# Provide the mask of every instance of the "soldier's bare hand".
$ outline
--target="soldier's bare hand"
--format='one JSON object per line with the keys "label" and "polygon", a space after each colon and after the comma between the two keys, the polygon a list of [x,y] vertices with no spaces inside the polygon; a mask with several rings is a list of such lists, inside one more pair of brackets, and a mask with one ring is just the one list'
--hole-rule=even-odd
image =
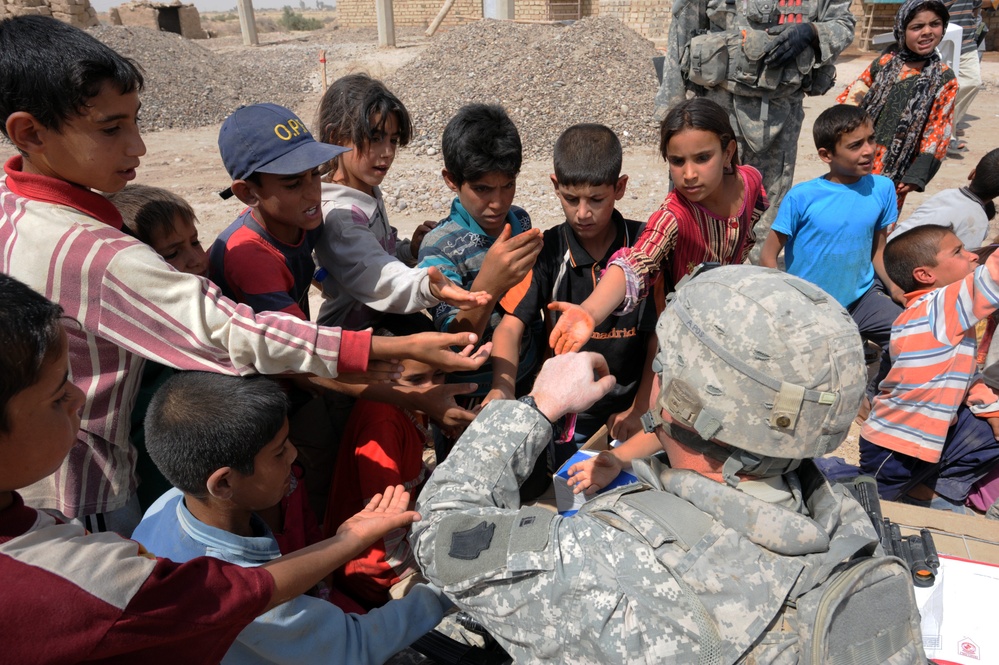
{"label": "soldier's bare hand", "polygon": [[535,382],[531,394],[538,408],[552,423],[568,413],[576,413],[584,411],[609,392],[616,384],[616,378],[609,373],[608,365],[602,355],[590,352],[570,353],[554,357],[545,362]]}

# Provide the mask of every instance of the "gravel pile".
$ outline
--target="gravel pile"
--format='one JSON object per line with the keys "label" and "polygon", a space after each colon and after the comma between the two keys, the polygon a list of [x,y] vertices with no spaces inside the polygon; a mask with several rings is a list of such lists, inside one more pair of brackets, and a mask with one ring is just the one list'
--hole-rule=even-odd
{"label": "gravel pile", "polygon": [[143,68],[145,79],[141,114],[144,131],[177,128],[185,129],[218,124],[239,105],[267,101],[295,108],[308,93],[322,91],[316,72],[317,48],[313,45],[292,43],[269,46],[265,49],[243,49],[238,52],[217,53],[176,34],[135,27],[100,26],[88,30],[92,35],[117,51],[136,60]]}
{"label": "gravel pile", "polygon": [[653,44],[614,18],[596,17],[583,19],[566,26],[516,23],[484,20],[438,34],[420,56],[394,73],[387,82],[412,113],[417,135],[411,147],[432,155],[439,149],[441,132],[456,110],[468,102],[502,103],[520,130],[526,158],[550,159],[555,140],[564,128],[579,122],[602,122],[616,131],[624,145],[650,145],[656,141],[657,126],[651,119],[657,85],[651,60],[656,54]]}

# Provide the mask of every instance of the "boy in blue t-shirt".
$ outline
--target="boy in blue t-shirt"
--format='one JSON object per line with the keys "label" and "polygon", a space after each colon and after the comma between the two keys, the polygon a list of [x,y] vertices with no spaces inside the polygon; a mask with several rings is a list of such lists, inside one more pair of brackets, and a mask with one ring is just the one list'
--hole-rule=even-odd
{"label": "boy in blue t-shirt", "polygon": [[776,268],[779,251],[785,249],[786,271],[818,285],[847,309],[857,324],[862,337],[877,344],[882,350],[881,368],[867,389],[870,397],[890,367],[888,349],[892,325],[901,311],[902,292],[886,275],[882,257],[889,227],[897,220],[896,191],[890,178],[872,174],[875,151],[873,124],[866,112],[854,106],[836,105],[821,113],[813,125],[813,135],[820,159],[829,165],[829,174],[794,186],[784,198],[761,253],[760,265]]}

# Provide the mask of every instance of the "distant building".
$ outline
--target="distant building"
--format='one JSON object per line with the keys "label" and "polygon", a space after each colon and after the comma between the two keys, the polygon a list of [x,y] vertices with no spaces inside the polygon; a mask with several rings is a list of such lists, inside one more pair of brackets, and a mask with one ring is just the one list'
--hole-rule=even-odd
{"label": "distant building", "polygon": [[90,5],[89,0],[0,0],[0,20],[10,17],[24,15],[36,15],[49,16],[78,27],[85,28],[95,26],[99,24],[96,12]]}
{"label": "distant building", "polygon": [[179,34],[188,39],[204,39],[209,37],[202,28],[198,9],[191,4],[183,4],[178,0],[168,3],[139,2],[129,2],[110,9],[108,13],[110,24],[117,25],[143,27]]}

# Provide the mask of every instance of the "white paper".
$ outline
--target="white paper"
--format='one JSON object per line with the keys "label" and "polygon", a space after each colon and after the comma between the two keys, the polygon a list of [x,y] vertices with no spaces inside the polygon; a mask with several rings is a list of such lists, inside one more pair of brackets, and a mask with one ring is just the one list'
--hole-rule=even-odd
{"label": "white paper", "polygon": [[999,598],[999,566],[944,556],[940,556],[941,563],[934,586],[926,588],[915,588],[916,601],[920,609],[924,648],[928,658],[944,663],[975,665],[999,663],[999,632],[996,619],[996,603]]}

